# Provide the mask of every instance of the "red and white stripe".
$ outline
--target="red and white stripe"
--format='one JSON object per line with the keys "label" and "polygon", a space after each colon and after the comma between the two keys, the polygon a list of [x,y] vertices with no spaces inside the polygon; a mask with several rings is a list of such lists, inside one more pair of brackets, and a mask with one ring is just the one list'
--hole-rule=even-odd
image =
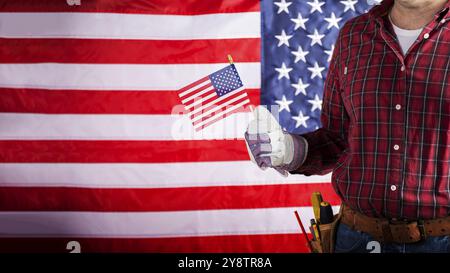
{"label": "red and white stripe", "polygon": [[112,2],[108,0],[81,1],[81,6],[70,6],[59,0],[37,1],[0,1],[0,223],[0,251],[66,252],[66,243],[75,240],[81,243],[81,252],[299,252],[307,251],[293,212],[298,209],[306,224],[311,216],[309,193],[319,189],[334,206],[340,202],[329,184],[330,176],[318,177],[291,176],[287,179],[270,170],[263,172],[250,163],[242,137],[250,115],[243,110],[198,132],[193,129],[188,115],[173,112],[173,106],[179,103],[178,90],[189,83],[225,66],[224,56],[232,55],[252,104],[259,104],[260,80],[260,29],[259,0],[228,0],[212,5],[209,1],[183,0],[166,1],[160,0],[145,1],[127,0]]}

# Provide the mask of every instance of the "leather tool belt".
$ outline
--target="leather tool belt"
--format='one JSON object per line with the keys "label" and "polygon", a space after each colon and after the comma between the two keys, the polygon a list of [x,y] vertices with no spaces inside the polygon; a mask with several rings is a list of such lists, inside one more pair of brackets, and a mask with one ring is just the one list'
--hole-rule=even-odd
{"label": "leather tool belt", "polygon": [[450,216],[428,220],[408,221],[395,221],[383,218],[372,218],[350,208],[349,206],[343,204],[341,222],[347,225],[354,230],[370,234],[373,238],[381,243],[414,243],[423,240],[429,236],[439,236],[450,235]]}

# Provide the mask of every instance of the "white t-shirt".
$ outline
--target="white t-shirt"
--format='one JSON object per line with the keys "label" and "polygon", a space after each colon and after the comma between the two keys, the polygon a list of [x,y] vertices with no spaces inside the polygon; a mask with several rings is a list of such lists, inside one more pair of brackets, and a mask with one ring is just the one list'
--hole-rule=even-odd
{"label": "white t-shirt", "polygon": [[414,30],[408,30],[397,27],[391,20],[393,27],[398,39],[404,55],[405,54],[418,37],[422,31],[424,29],[422,28]]}

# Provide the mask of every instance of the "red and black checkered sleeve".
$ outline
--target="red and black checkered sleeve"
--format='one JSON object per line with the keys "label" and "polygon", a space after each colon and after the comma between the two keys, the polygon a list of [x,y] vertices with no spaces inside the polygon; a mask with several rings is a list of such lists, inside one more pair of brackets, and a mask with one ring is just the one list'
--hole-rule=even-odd
{"label": "red and black checkered sleeve", "polygon": [[324,87],[323,99],[321,117],[322,127],[315,131],[301,135],[308,141],[308,152],[306,160],[301,167],[290,173],[297,173],[307,175],[323,175],[332,171],[341,155],[348,147],[348,138],[349,118],[341,96],[341,81],[345,67],[341,61],[345,59],[343,50],[345,42],[343,37],[348,28],[343,27],[338,37],[330,64]]}

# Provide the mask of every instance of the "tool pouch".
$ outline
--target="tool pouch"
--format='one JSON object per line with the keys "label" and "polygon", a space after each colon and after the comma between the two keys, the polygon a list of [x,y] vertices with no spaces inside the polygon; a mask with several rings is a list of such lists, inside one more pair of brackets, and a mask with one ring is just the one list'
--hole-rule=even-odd
{"label": "tool pouch", "polygon": [[311,242],[313,249],[314,252],[319,253],[333,253],[334,251],[336,235],[338,226],[341,218],[342,213],[341,211],[336,215],[334,215],[334,221],[328,224],[319,224],[318,226],[320,234],[320,241],[313,241]]}

